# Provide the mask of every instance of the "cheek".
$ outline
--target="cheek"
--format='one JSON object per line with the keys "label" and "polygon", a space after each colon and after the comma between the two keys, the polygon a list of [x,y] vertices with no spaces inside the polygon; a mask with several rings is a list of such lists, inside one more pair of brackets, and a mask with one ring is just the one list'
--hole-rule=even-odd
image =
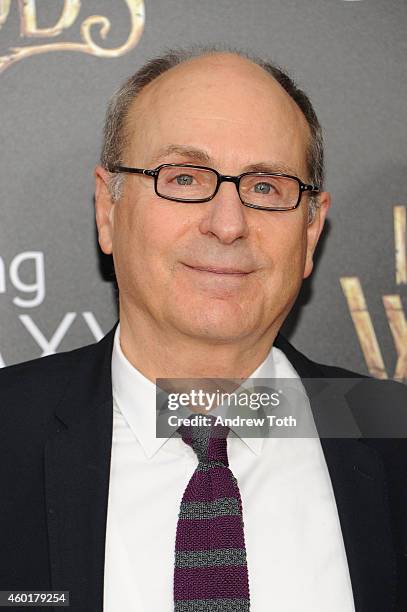
{"label": "cheek", "polygon": [[114,225],[114,250],[118,264],[133,272],[133,276],[143,277],[150,276],[150,284],[163,283],[163,274],[168,274],[174,261],[177,248],[183,234],[186,230],[188,221],[175,204],[158,202],[150,197],[135,201],[123,200],[117,212]]}
{"label": "cheek", "polygon": [[286,292],[296,289],[301,281],[305,263],[306,245],[306,229],[300,216],[293,218],[284,213],[284,217],[275,218],[269,223],[261,228],[261,241],[263,254],[268,262],[269,279],[267,285],[268,293],[274,293],[277,289]]}

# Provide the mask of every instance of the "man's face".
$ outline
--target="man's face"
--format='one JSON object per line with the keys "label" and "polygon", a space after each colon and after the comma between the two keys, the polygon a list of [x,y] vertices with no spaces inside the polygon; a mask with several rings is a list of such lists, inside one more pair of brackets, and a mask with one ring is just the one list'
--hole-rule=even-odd
{"label": "man's face", "polygon": [[[222,183],[214,199],[206,203],[180,203],[168,201],[155,195],[153,179],[142,175],[126,175],[122,198],[115,204],[110,203],[105,184],[106,174],[99,168],[96,202],[100,244],[104,252],[113,254],[120,295],[120,313],[131,319],[132,313],[163,331],[217,343],[242,342],[250,336],[256,339],[267,333],[276,333],[293,305],[303,279],[311,273],[313,253],[329,203],[327,195],[322,198],[322,206],[314,224],[307,224],[307,195],[296,210],[282,212],[262,211],[243,207],[233,183]],[[123,158],[123,165],[151,169],[164,162],[188,163],[209,166],[224,174],[237,175],[260,164],[272,170],[289,172],[308,182],[305,156],[309,133],[305,118],[292,100],[276,82],[259,67],[248,61],[229,54],[218,54],[189,61],[167,72],[147,86],[132,106],[127,126],[130,136],[130,144]]]}

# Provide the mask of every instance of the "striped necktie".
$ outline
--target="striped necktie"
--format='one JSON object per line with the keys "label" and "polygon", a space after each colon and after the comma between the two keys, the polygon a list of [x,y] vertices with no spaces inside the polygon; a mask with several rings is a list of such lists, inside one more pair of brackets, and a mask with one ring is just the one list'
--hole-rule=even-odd
{"label": "striped necktie", "polygon": [[228,467],[227,444],[228,427],[216,425],[213,417],[206,415],[208,425],[197,426],[181,425],[179,431],[185,443],[192,447],[198,458],[198,464],[185,490],[181,503],[177,527],[175,549],[174,592],[174,612],[248,612],[250,608],[249,589],[241,498],[236,478]]}

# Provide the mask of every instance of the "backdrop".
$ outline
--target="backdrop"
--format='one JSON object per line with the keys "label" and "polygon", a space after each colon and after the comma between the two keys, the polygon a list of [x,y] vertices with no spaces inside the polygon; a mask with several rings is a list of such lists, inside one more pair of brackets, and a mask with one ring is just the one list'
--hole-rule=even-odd
{"label": "backdrop", "polygon": [[118,317],[108,261],[101,257],[97,246],[93,208],[93,168],[98,161],[103,121],[108,98],[127,76],[134,72],[145,60],[169,47],[198,43],[228,43],[266,57],[282,65],[310,95],[325,130],[327,166],[327,189],[333,193],[333,203],[312,280],[305,282],[298,304],[283,329],[292,342],[313,358],[384,378],[407,379],[406,266],[406,195],[407,3],[401,0],[118,0],[0,0],[1,208],[0,239],[0,366],[7,365],[94,342],[110,329]]}

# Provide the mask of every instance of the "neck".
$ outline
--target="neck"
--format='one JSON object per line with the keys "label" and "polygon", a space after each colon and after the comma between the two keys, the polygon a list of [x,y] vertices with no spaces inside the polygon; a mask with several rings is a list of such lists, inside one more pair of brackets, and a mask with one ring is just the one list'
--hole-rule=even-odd
{"label": "neck", "polygon": [[267,357],[278,331],[278,327],[261,335],[251,335],[240,342],[219,342],[188,336],[174,330],[159,327],[148,318],[133,312],[129,313],[121,307],[120,316],[120,342],[123,353],[130,362],[135,367],[147,378],[153,382],[158,378],[248,378]]}

